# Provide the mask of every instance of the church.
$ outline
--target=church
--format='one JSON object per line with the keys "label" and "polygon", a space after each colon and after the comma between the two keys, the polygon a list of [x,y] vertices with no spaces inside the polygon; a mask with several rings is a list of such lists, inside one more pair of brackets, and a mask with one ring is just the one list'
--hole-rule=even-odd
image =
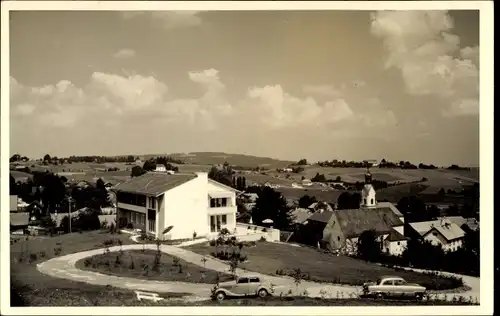
{"label": "church", "polygon": [[364,231],[373,230],[377,236],[382,251],[394,255],[401,255],[406,245],[407,240],[404,236],[404,218],[400,211],[390,202],[377,202],[376,195],[376,191],[371,183],[372,179],[371,173],[367,170],[365,177],[365,184],[362,190],[360,205],[358,209],[348,209],[322,212],[313,214],[304,224],[308,226],[307,231],[311,232],[315,231],[320,247],[346,254],[354,254],[357,250],[357,242],[359,237]]}

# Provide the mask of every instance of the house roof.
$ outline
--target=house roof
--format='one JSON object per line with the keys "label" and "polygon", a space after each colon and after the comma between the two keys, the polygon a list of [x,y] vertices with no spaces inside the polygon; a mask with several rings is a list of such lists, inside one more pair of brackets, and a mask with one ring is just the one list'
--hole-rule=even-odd
{"label": "house roof", "polygon": [[[212,179],[208,178],[208,181],[224,188],[232,191],[236,193],[237,194],[238,194],[242,191],[236,189],[232,187],[216,181]],[[178,173],[177,174],[178,176]]]}
{"label": "house roof", "polygon": [[393,242],[400,241],[408,239],[407,238],[397,231],[393,229],[389,234],[387,238],[385,239],[388,241]]}
{"label": "house roof", "polygon": [[393,226],[399,226],[404,224],[392,210],[391,208],[383,208],[368,209],[361,209],[339,210],[333,212],[343,233],[347,238],[358,237],[365,231],[370,230],[374,230],[377,234],[384,233],[389,233],[393,231]]}
{"label": "house roof", "polygon": [[390,208],[396,216],[400,217],[404,216],[403,215],[397,208],[393,203],[389,202],[377,202],[376,207],[377,208]]}
{"label": "house roof", "polygon": [[319,213],[315,213],[307,219],[310,221],[315,221],[324,223],[328,223],[332,218],[334,216],[334,212],[332,211],[326,211]]}
{"label": "house roof", "polygon": [[438,220],[422,222],[418,222],[410,223],[410,226],[422,236],[422,237],[428,234],[432,230],[434,229],[440,233],[444,237],[449,241],[460,238],[464,237],[465,233],[458,225],[451,221],[446,219],[444,220]]}
{"label": "house roof", "polygon": [[17,211],[18,206],[17,203],[18,205],[17,195],[10,195],[9,202],[10,200],[10,211]]}
{"label": "house roof", "polygon": [[291,213],[292,218],[294,223],[302,224],[304,222],[310,217],[311,217],[311,213],[306,209],[300,208],[295,208]]}
{"label": "house roof", "polygon": [[28,226],[29,220],[29,212],[13,212],[11,213],[10,214],[10,225],[13,226]]}
{"label": "house roof", "polygon": [[20,181],[30,179],[28,178],[33,178],[33,175],[29,173],[24,172],[16,170],[10,170],[10,174],[16,181]]}
{"label": "house roof", "polygon": [[119,192],[123,192],[141,194],[155,196],[161,195],[165,192],[185,183],[196,178],[196,174],[181,174],[149,173],[149,172],[138,177],[135,177],[128,181],[116,185],[114,189]]}
{"label": "house roof", "polygon": [[460,216],[449,216],[447,217],[441,217],[437,218],[440,220],[444,219],[448,219],[450,221],[454,223],[458,226],[460,227],[465,224],[467,223],[467,221],[464,217]]}

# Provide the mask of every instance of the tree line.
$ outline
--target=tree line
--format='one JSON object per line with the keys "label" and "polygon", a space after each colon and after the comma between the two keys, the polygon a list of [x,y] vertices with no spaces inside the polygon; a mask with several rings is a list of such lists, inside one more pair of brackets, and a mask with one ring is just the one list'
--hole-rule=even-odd
{"label": "tree line", "polygon": [[25,203],[39,202],[32,205],[38,209],[43,214],[47,214],[57,212],[67,212],[70,207],[68,197],[73,197],[72,209],[77,209],[87,207],[97,209],[111,205],[103,179],[98,179],[95,185],[90,184],[86,187],[71,186],[67,186],[67,180],[63,175],[62,177],[49,172],[33,172],[33,178],[23,183],[16,183],[14,178],[10,175],[10,194],[19,196]]}

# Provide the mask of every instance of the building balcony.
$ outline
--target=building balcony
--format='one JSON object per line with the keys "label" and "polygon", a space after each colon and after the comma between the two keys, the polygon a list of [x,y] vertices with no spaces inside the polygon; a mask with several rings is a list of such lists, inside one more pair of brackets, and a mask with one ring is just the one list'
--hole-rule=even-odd
{"label": "building balcony", "polygon": [[235,206],[227,206],[225,207],[209,207],[208,210],[208,215],[219,215],[236,213],[237,211],[237,207]]}
{"label": "building balcony", "polygon": [[145,214],[147,209],[146,208],[145,206],[139,206],[125,203],[121,202],[118,202],[117,205],[118,208],[120,208]]}

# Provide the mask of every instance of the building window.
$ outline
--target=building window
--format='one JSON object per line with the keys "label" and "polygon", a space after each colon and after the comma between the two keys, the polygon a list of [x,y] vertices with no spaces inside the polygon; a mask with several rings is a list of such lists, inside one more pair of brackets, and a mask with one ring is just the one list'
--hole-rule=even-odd
{"label": "building window", "polygon": [[337,239],[339,243],[341,239],[339,235],[337,238]]}
{"label": "building window", "polygon": [[363,200],[364,205],[368,204],[367,203],[367,199],[365,197]]}
{"label": "building window", "polygon": [[226,207],[228,206],[228,198],[211,198],[210,201],[210,206],[211,208]]}
{"label": "building window", "polygon": [[400,244],[399,240],[397,243],[398,247]]}
{"label": "building window", "polygon": [[370,203],[371,203],[372,206],[374,203],[374,199],[372,198]]}
{"label": "building window", "polygon": [[154,197],[150,197],[148,198],[149,200],[149,207],[152,209],[156,209],[156,198]]}
{"label": "building window", "polygon": [[222,221],[221,219],[222,225],[226,225],[227,223],[227,215],[222,215],[221,217]]}

